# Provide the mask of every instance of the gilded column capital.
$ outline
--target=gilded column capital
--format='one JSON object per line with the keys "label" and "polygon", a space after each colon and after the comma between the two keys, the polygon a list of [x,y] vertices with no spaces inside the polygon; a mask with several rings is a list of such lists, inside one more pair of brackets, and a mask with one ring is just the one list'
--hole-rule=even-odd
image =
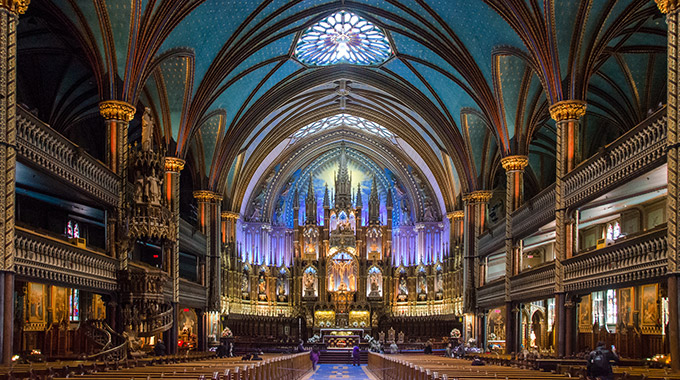
{"label": "gilded column capital", "polygon": [[528,164],[528,157],[523,155],[514,155],[512,156],[508,156],[501,159],[501,164],[504,169],[508,172],[513,171],[522,171]]}
{"label": "gilded column capital", "polygon": [[181,158],[171,157],[165,157],[164,165],[166,171],[179,173],[183,169],[185,164],[185,160],[179,159]]}
{"label": "gilded column capital", "polygon": [[449,212],[447,215],[448,218],[452,220],[463,219],[464,217],[464,211],[460,210],[456,210],[456,211]]}
{"label": "gilded column capital", "polygon": [[126,102],[114,100],[110,100],[106,101],[99,102],[99,109],[100,113],[104,119],[109,120],[118,120],[127,122],[131,121],[134,117],[136,111],[135,107],[130,104]]}
{"label": "gilded column capital", "polygon": [[554,104],[549,107],[551,118],[557,122],[568,120],[577,120],[584,116],[586,111],[586,102],[578,100],[564,100],[566,101],[561,101]]}
{"label": "gilded column capital", "polygon": [[224,211],[221,213],[221,217],[224,219],[232,219],[237,220],[240,218],[240,214],[236,212],[228,211]]}
{"label": "gilded column capital", "polygon": [[205,190],[198,190],[193,192],[193,196],[200,202],[222,201],[223,197],[217,193],[211,191]]}
{"label": "gilded column capital", "polygon": [[676,0],[655,0],[656,3],[659,9],[662,13],[667,14],[673,12],[677,10],[680,3],[680,1]]}
{"label": "gilded column capital", "polygon": [[27,10],[31,0],[0,0],[0,7],[10,11],[17,14],[24,14]]}
{"label": "gilded column capital", "polygon": [[467,194],[462,195],[463,201],[467,203],[487,203],[491,198],[493,194],[492,191],[484,190],[478,190]]}

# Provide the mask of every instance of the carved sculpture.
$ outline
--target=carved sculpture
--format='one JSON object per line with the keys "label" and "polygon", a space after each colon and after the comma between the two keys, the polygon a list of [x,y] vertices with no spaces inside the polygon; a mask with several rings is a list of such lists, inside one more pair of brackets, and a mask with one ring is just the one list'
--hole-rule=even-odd
{"label": "carved sculpture", "polygon": [[142,151],[148,151],[152,150],[153,129],[154,129],[153,117],[151,115],[151,111],[149,107],[146,107],[144,113],[142,117]]}

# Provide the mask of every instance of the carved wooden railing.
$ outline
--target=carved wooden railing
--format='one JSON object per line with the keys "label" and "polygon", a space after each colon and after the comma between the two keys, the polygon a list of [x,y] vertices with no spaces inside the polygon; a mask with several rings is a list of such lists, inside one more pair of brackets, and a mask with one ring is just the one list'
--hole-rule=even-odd
{"label": "carved wooden railing", "polygon": [[112,339],[111,333],[104,328],[104,322],[95,320],[88,320],[83,323],[82,327],[84,330],[85,336],[98,345],[100,351],[107,350],[113,344]]}
{"label": "carved wooden railing", "polygon": [[[566,199],[567,207],[573,208],[585,203],[635,177],[651,170],[665,162],[666,150],[667,120],[665,107],[653,114],[643,122],[620,137],[615,141],[582,163],[565,177]],[[555,185],[552,184],[530,200],[513,213],[513,237],[522,238],[555,219]]]}
{"label": "carved wooden railing", "polygon": [[593,156],[579,165],[576,169],[565,176],[566,200],[566,207],[574,207],[584,203],[621,184],[656,167],[665,161],[666,153],[667,120],[666,109],[662,108],[644,121]]}
{"label": "carved wooden railing", "polygon": [[102,163],[93,157],[21,107],[17,107],[17,154],[38,167],[65,181],[77,189],[108,205],[113,205],[117,204],[120,182],[116,174],[112,172]]}
{"label": "carved wooden railing", "polygon": [[16,274],[37,278],[50,282],[65,282],[75,286],[91,288],[108,291],[114,291],[117,287],[117,279],[116,272],[118,263],[115,259],[88,249],[81,248],[57,238],[39,234],[17,225],[15,242],[16,252]]}
{"label": "carved wooden railing", "polygon": [[492,227],[479,237],[478,242],[478,256],[485,256],[494,252],[495,251],[504,247],[505,235],[505,221],[503,218],[503,221],[497,224]]}
{"label": "carved wooden railing", "polygon": [[658,279],[666,274],[667,266],[667,246],[666,239],[668,230],[664,227],[628,239],[598,250],[582,254],[564,261],[565,280],[565,291],[571,291],[636,282],[652,279]]}
{"label": "carved wooden railing", "polygon": [[552,184],[530,200],[526,202],[512,214],[513,237],[518,238],[522,238],[532,233],[541,227],[551,222],[555,217],[555,184]]}
{"label": "carved wooden railing", "polygon": [[116,346],[108,349],[89,356],[87,358],[88,360],[103,361],[119,361],[127,358],[128,348],[128,341],[124,341]]}
{"label": "carved wooden railing", "polygon": [[139,337],[150,337],[166,331],[173,327],[174,319],[174,310],[170,307],[169,309],[161,313],[156,315],[150,316],[143,320],[140,326],[140,330],[138,334]]}
{"label": "carved wooden railing", "polygon": [[505,283],[503,278],[488,283],[481,287],[477,288],[476,292],[477,304],[478,307],[488,308],[502,305],[505,301],[504,296]]}
{"label": "carved wooden railing", "polygon": [[532,300],[544,297],[551,297],[554,291],[554,280],[555,276],[554,267],[554,263],[549,263],[530,270],[526,270],[519,274],[511,278],[511,296],[513,301]]}

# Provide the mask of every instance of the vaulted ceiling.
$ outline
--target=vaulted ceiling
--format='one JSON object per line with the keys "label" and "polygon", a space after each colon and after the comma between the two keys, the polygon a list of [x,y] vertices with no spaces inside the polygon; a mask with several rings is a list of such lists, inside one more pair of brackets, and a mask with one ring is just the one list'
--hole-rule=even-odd
{"label": "vaulted ceiling", "polygon": [[[46,0],[32,3],[19,25],[19,100],[55,128],[95,153],[104,145],[97,109],[98,100],[117,99],[151,109],[158,123],[158,138],[171,154],[188,159],[194,186],[224,193],[228,209],[238,210],[259,168],[273,165],[270,153],[302,127],[326,117],[344,113],[359,116],[385,127],[405,142],[411,150],[397,150],[431,172],[444,209],[453,211],[460,193],[496,187],[501,157],[513,154],[529,155],[527,193],[534,193],[554,182],[555,128],[547,108],[559,100],[580,99],[589,103],[583,129],[583,153],[586,157],[641,121],[665,99],[666,25],[653,0],[464,0],[452,1],[416,0],[284,0],[256,1],[200,0]],[[392,57],[382,63],[364,66],[345,64],[312,67],[297,60],[294,53],[299,36],[310,26],[342,9],[357,14],[383,30],[392,46]],[[139,139],[138,118],[131,123],[130,139]]]}

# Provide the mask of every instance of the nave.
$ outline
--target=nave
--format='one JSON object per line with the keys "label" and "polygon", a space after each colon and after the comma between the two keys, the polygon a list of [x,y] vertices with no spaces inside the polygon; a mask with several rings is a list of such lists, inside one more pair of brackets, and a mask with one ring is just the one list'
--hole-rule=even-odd
{"label": "nave", "polygon": [[266,358],[256,369],[230,358],[225,366],[250,373],[304,373],[309,362],[302,351],[319,350],[322,376],[345,375],[347,358],[358,349],[361,361],[385,351],[384,365],[405,366],[389,358],[470,377],[467,364],[439,356],[450,350],[486,361],[495,374],[511,376],[582,376],[591,359],[607,355],[621,359],[611,372],[618,378],[680,374],[680,150],[680,56],[680,0],[0,0],[0,185],[0,363],[17,377],[31,378],[31,370],[71,372],[84,372],[119,366],[121,375],[174,376],[212,376],[218,362],[135,365],[168,356],[174,362],[214,353],[239,357],[260,353]]}

